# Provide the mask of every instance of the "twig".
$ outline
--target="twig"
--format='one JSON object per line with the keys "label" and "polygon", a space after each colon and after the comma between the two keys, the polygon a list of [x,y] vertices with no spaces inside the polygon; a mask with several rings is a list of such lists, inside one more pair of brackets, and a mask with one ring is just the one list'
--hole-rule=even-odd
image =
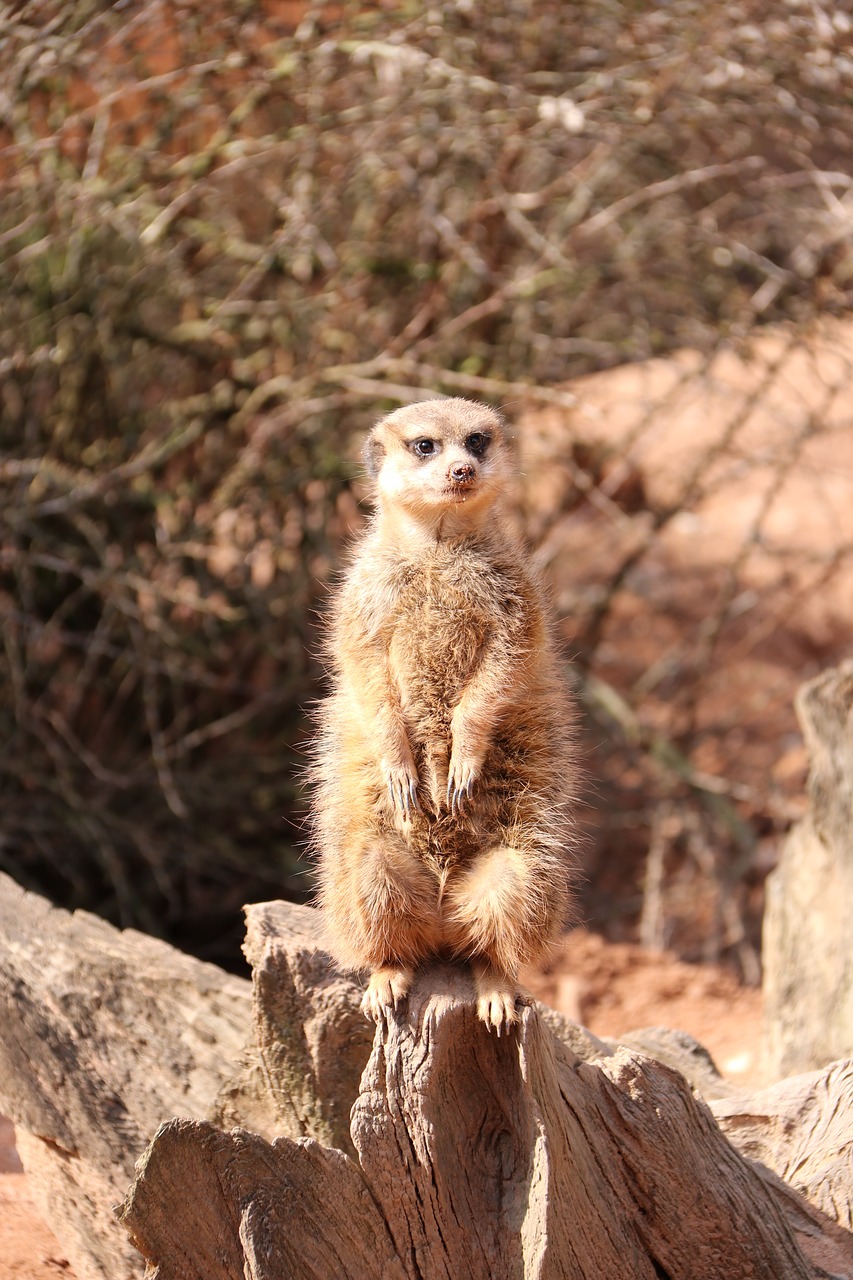
{"label": "twig", "polygon": [[646,204],[684,190],[690,190],[702,184],[744,172],[757,173],[768,164],[764,157],[752,155],[728,163],[711,165],[678,174],[631,193],[601,210],[578,226],[578,231],[585,235],[595,234],[611,225],[624,215]]}

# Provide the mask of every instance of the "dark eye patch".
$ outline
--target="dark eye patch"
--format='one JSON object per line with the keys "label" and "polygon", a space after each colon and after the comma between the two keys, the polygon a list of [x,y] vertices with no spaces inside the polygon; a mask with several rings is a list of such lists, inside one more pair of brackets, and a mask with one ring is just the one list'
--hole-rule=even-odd
{"label": "dark eye patch", "polygon": [[485,432],[474,432],[468,436],[465,442],[466,449],[476,457],[481,457],[485,452],[491,440],[491,436]]}
{"label": "dark eye patch", "polygon": [[437,446],[435,441],[429,438],[419,438],[409,443],[409,447],[416,456],[426,459],[434,455],[437,451]]}

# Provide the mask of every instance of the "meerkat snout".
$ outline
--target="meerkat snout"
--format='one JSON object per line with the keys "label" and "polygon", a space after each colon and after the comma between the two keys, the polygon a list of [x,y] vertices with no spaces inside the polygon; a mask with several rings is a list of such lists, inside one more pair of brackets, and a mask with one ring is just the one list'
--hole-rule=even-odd
{"label": "meerkat snout", "polygon": [[476,480],[477,472],[473,464],[466,462],[453,464],[449,469],[448,476],[449,480],[455,485],[468,487]]}

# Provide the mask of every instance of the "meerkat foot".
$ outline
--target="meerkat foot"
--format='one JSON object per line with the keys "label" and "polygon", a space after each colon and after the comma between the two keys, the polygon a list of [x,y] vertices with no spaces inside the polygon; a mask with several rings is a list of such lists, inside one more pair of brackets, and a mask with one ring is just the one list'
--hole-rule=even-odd
{"label": "meerkat foot", "polygon": [[373,972],[361,1001],[361,1011],[368,1017],[378,1022],[390,1007],[396,1010],[408,993],[414,974],[413,970],[406,966],[382,966]]}
{"label": "meerkat foot", "polygon": [[518,1014],[516,1008],[516,990],[500,990],[484,993],[478,997],[477,1006],[478,1015],[490,1030],[495,1029],[499,1038],[505,1029],[508,1033],[513,1024],[518,1023]]}
{"label": "meerkat foot", "polygon": [[473,968],[475,987],[477,998],[477,1014],[490,1030],[495,1029],[499,1038],[504,1030],[508,1032],[519,1019],[517,1008],[518,987],[513,980],[490,965],[475,963]]}

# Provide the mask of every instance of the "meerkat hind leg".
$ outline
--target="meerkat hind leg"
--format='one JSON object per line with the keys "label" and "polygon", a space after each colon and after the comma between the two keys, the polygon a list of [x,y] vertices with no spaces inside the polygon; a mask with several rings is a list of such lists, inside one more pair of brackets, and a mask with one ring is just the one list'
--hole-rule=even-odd
{"label": "meerkat hind leg", "polygon": [[449,943],[458,956],[471,958],[479,1015],[487,1025],[500,1031],[518,1021],[515,1006],[518,991],[515,979],[521,965],[536,948],[536,936],[540,926],[536,888],[521,850],[499,844],[480,856],[449,883],[444,900],[444,920]]}
{"label": "meerkat hind leg", "polygon": [[354,916],[363,965],[371,970],[371,975],[361,1003],[362,1012],[377,1021],[388,1008],[396,1009],[408,993],[418,963],[435,951],[440,929],[438,910],[438,887],[434,879],[398,836],[391,836],[374,844],[362,857],[354,886],[353,902],[346,904],[348,910],[355,906]]}

